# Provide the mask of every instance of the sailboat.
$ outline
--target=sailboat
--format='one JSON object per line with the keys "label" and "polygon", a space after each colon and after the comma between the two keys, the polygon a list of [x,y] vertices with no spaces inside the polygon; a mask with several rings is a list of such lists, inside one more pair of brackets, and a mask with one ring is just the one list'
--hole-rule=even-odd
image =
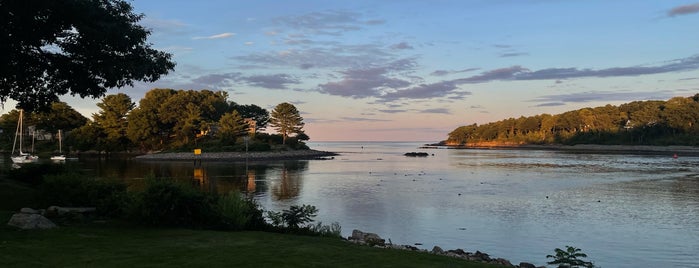
{"label": "sailboat", "polygon": [[[14,140],[12,153],[11,160],[15,163],[19,164],[20,163],[30,163],[38,161],[38,156],[22,152],[23,125],[23,110],[20,108],[19,113],[17,127]],[[18,150],[19,154],[15,156],[15,148],[19,139],[19,143]]]}
{"label": "sailboat", "polygon": [[66,160],[66,156],[62,154],[62,140],[61,131],[60,128],[58,132],[59,148],[59,155],[52,156],[50,159],[54,161],[64,161]]}

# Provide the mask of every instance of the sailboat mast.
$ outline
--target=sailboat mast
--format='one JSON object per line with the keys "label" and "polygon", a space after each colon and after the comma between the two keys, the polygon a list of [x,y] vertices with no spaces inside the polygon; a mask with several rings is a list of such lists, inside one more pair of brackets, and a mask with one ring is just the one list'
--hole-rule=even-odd
{"label": "sailboat mast", "polygon": [[20,156],[22,153],[22,144],[23,126],[23,111],[21,108],[20,111],[18,127],[19,125],[19,150]]}

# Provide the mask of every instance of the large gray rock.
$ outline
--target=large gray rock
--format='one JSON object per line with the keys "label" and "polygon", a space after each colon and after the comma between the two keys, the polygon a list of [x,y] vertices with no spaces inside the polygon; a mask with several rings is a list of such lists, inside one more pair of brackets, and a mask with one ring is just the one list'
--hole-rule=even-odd
{"label": "large gray rock", "polygon": [[11,218],[8,223],[8,225],[26,230],[37,229],[49,229],[56,228],[58,226],[45,217],[39,214],[15,213]]}
{"label": "large gray rock", "polygon": [[374,233],[365,233],[359,230],[355,229],[356,230],[353,230],[352,234],[348,239],[357,243],[362,244],[367,244],[373,246],[385,246],[385,240],[383,239],[378,235]]}

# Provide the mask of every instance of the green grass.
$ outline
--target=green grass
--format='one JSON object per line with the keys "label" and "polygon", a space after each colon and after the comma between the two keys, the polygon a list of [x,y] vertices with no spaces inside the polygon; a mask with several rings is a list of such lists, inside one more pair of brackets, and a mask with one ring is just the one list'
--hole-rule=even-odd
{"label": "green grass", "polygon": [[[70,226],[52,230],[34,231],[21,231],[6,226],[0,227],[0,257],[5,267],[498,267],[477,263],[473,263],[442,256],[398,250],[379,249],[351,244],[337,239],[258,232],[225,232],[179,229],[152,229],[129,226],[93,225],[87,226]],[[0,219],[6,222],[9,212],[0,213]]]}

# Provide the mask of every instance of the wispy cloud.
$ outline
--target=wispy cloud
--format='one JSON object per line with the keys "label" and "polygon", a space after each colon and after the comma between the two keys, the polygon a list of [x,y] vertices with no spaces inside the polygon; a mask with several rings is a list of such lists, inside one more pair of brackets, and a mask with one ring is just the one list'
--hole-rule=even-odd
{"label": "wispy cloud", "polygon": [[345,11],[324,11],[320,12],[313,12],[298,16],[289,16],[274,18],[274,22],[278,25],[291,28],[300,31],[323,35],[332,35],[336,36],[349,31],[356,31],[362,29],[364,25],[371,25],[384,24],[383,20],[362,20],[360,13]]}
{"label": "wispy cloud", "polygon": [[413,47],[409,44],[406,42],[402,42],[390,46],[391,49],[396,50],[400,50],[413,49]]}
{"label": "wispy cloud", "polygon": [[193,37],[192,39],[196,40],[207,39],[211,39],[209,40],[216,39],[220,39],[232,37],[236,34],[235,33],[225,32],[227,33],[223,33],[209,36],[199,37]]}
{"label": "wispy cloud", "polygon": [[684,5],[675,7],[671,9],[667,12],[667,16],[670,17],[693,14],[695,13],[699,13],[699,3],[693,3],[695,4]]}
{"label": "wispy cloud", "polygon": [[520,52],[510,52],[506,53],[502,53],[498,56],[503,57],[511,57],[524,56],[528,56],[529,54],[530,53]]}
{"label": "wispy cloud", "polygon": [[675,95],[672,91],[649,91],[645,92],[625,91],[620,91],[616,92],[610,91],[591,91],[587,92],[584,92],[565,94],[547,95],[531,100],[533,102],[544,102],[535,106],[537,107],[550,106],[558,106],[565,105],[565,103],[581,103],[597,101],[618,101],[641,100],[663,100],[671,98]]}
{"label": "wispy cloud", "polygon": [[411,70],[415,64],[411,58],[395,61],[383,66],[371,68],[346,70],[340,72],[343,76],[342,80],[334,82],[330,82],[319,85],[320,92],[328,94],[356,98],[376,97],[381,95],[385,90],[406,87],[411,84],[409,81],[390,77],[391,73],[398,71]]}
{"label": "wispy cloud", "polygon": [[242,77],[238,80],[245,82],[250,85],[270,89],[287,89],[287,84],[300,84],[299,78],[298,79],[286,74],[274,74],[272,75],[257,75]]}
{"label": "wispy cloud", "polygon": [[443,76],[453,74],[469,72],[477,70],[479,70],[479,68],[467,68],[469,69],[457,70],[437,70],[431,73],[430,74],[430,75],[437,76]]}
{"label": "wispy cloud", "polygon": [[427,109],[419,111],[422,113],[427,113],[444,114],[451,114],[450,110],[446,108],[433,108],[431,109]]}
{"label": "wispy cloud", "polygon": [[391,120],[380,119],[370,118],[351,117],[350,117],[341,117],[340,119],[344,121],[363,122],[390,122]]}

